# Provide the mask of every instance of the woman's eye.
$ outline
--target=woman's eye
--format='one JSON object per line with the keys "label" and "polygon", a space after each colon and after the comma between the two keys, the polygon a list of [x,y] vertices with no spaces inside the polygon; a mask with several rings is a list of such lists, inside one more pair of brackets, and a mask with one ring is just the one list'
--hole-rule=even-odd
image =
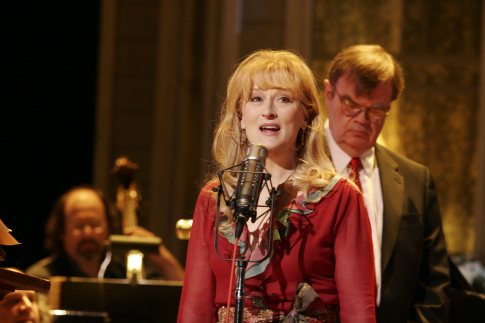
{"label": "woman's eye", "polygon": [[291,102],[291,100],[287,97],[282,97],[281,96],[280,101],[285,102]]}
{"label": "woman's eye", "polygon": [[261,97],[255,96],[257,97],[252,97],[250,101],[255,102],[261,101]]}

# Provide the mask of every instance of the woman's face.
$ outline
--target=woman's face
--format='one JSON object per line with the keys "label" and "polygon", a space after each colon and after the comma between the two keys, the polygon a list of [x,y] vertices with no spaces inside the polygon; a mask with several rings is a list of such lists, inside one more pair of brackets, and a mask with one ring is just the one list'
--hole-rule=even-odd
{"label": "woman's face", "polygon": [[249,101],[243,105],[242,112],[241,126],[245,131],[249,143],[261,143],[267,148],[269,152],[282,152],[286,153],[295,151],[297,137],[300,129],[305,129],[307,125],[307,119],[305,115],[304,110],[297,98],[293,97],[292,93],[288,90],[278,88],[262,90],[256,84],[253,88]]}

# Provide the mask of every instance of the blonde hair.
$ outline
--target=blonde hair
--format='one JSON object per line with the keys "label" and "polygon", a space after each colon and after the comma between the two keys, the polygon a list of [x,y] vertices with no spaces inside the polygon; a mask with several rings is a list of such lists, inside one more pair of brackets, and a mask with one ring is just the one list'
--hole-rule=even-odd
{"label": "blonde hair", "polygon": [[[220,170],[239,164],[246,155],[248,144],[244,132],[240,126],[242,115],[242,109],[250,97],[255,84],[262,90],[277,88],[288,90],[300,103],[305,112],[308,123],[307,128],[298,135],[296,151],[297,149],[298,166],[288,183],[304,192],[307,198],[310,188],[323,188],[336,173],[328,155],[328,150],[325,136],[323,111],[319,90],[313,73],[301,57],[296,53],[285,50],[259,50],[246,57],[239,65],[228,81],[227,96],[223,104],[219,122],[216,128],[212,150],[215,163],[215,169]],[[234,173],[224,173],[223,179],[230,195],[236,186],[237,177]],[[225,204],[221,202],[221,209],[226,215],[230,214]],[[210,182],[218,182],[217,171],[211,177]]]}

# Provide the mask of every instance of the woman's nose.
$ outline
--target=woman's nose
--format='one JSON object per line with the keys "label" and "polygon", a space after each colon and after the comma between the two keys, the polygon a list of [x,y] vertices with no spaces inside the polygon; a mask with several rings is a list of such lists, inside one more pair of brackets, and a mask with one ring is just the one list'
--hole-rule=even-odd
{"label": "woman's nose", "polygon": [[273,103],[268,103],[264,105],[263,116],[267,118],[275,118],[276,116],[276,114]]}

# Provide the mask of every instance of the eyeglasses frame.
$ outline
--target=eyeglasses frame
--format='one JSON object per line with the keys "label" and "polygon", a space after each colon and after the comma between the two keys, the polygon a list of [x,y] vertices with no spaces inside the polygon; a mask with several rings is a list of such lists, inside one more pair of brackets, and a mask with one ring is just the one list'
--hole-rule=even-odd
{"label": "eyeglasses frame", "polygon": [[[383,121],[389,114],[390,106],[386,107],[386,110],[381,108],[371,107],[367,107],[360,105],[353,101],[349,98],[343,98],[340,94],[334,85],[333,88],[339,99],[345,115],[349,117],[355,117],[365,110],[366,116],[370,122],[375,123],[379,123]],[[346,113],[346,108],[348,113],[350,109],[348,104],[352,104],[356,107],[360,108],[357,113],[353,114]],[[377,120],[375,115],[370,115],[367,111],[384,111],[384,113],[381,117],[377,116]]]}

